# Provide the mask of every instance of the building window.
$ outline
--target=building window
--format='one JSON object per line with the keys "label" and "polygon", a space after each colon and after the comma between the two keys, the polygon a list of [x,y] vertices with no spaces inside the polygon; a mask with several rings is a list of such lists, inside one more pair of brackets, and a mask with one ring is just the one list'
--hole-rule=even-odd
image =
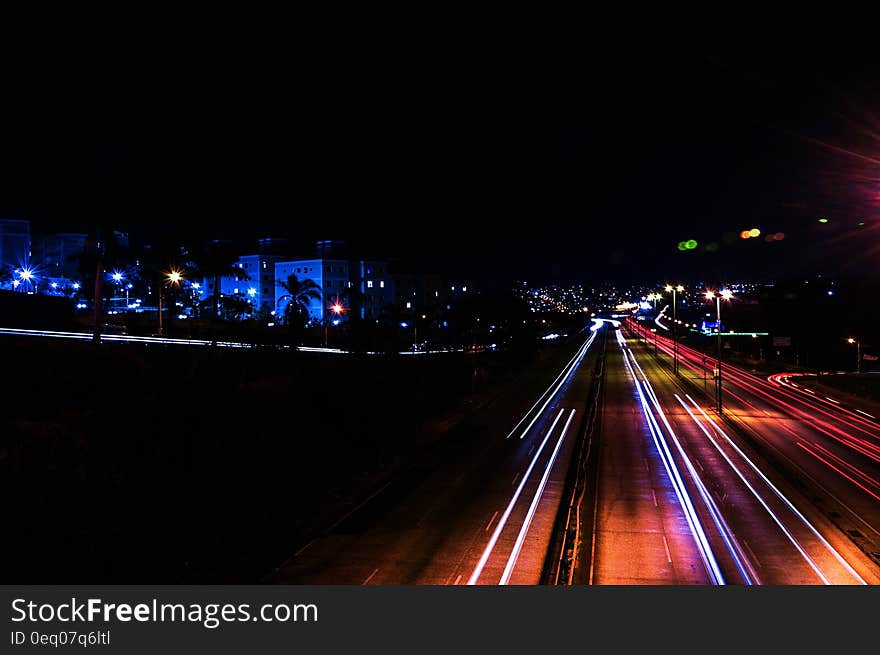
{"label": "building window", "polygon": [[367,283],[367,288],[373,288],[373,282],[372,280],[368,280]]}
{"label": "building window", "polygon": [[234,288],[234,294],[238,294],[239,292],[239,288]]}
{"label": "building window", "polygon": [[385,284],[384,280],[383,280],[379,282],[380,288],[385,288]]}
{"label": "building window", "polygon": [[408,301],[406,304],[406,307],[407,309],[411,309],[412,307],[412,303]]}

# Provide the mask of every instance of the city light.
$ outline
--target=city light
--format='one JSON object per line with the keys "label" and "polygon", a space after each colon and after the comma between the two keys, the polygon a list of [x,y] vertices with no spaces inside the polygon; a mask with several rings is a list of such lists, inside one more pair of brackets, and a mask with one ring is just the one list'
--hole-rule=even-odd
{"label": "city light", "polygon": [[829,222],[827,218],[820,218],[819,220],[818,218],[818,222],[822,224],[825,224]]}
{"label": "city light", "polygon": [[193,282],[191,285],[192,288],[197,290],[200,289],[200,284],[197,282]]}
{"label": "city light", "polygon": [[342,304],[337,301],[338,302],[334,303],[331,307],[331,310],[334,314],[339,315],[343,313],[344,312],[344,308]]}
{"label": "city light", "polygon": [[20,279],[27,282],[31,280],[34,276],[33,271],[27,268],[24,268],[19,271],[19,275]]}
{"label": "city light", "polygon": [[752,238],[756,238],[760,236],[761,232],[758,228],[752,228],[749,232],[749,236]]}
{"label": "city light", "polygon": [[257,292],[256,288],[252,287],[247,290],[248,295],[254,298]]}
{"label": "city light", "polygon": [[120,282],[121,281],[123,277],[122,273],[118,272],[114,272],[112,275],[112,279],[116,282]]}
{"label": "city light", "polygon": [[170,283],[175,284],[179,284],[183,278],[181,272],[173,270],[168,273],[167,277]]}
{"label": "city light", "polygon": [[77,282],[76,282],[72,285],[74,290],[79,290],[81,285]]}
{"label": "city light", "polygon": [[58,287],[58,283],[56,282],[52,282],[50,286],[54,289],[57,289]]}

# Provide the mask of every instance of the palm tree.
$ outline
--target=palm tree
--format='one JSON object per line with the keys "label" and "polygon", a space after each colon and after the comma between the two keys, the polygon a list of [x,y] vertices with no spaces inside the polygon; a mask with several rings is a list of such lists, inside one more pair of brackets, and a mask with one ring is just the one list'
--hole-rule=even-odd
{"label": "palm tree", "polygon": [[220,315],[221,301],[220,282],[223,277],[235,277],[240,280],[246,280],[250,279],[246,272],[234,264],[238,258],[232,251],[231,247],[220,241],[214,241],[209,243],[202,253],[199,262],[198,270],[204,277],[212,280],[212,319],[216,320]]}
{"label": "palm tree", "polygon": [[293,273],[286,281],[279,281],[278,285],[284,289],[287,293],[278,298],[276,303],[286,299],[289,301],[284,312],[284,322],[292,328],[299,329],[303,328],[308,319],[310,303],[314,300],[322,299],[321,287],[309,278],[300,279]]}

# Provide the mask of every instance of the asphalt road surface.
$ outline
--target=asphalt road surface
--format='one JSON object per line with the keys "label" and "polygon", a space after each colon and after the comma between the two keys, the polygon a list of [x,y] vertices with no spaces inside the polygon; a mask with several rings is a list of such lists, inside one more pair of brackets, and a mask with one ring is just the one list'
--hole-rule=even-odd
{"label": "asphalt road surface", "polygon": [[[873,493],[878,473],[876,456],[880,435],[876,424],[848,409],[804,393],[795,393],[776,382],[724,364],[722,370],[725,421],[714,410],[712,378],[708,377],[708,394],[703,394],[704,354],[679,345],[682,378],[675,380],[669,364],[671,341],[660,337],[655,351],[652,334],[649,341],[631,349],[631,360],[637,376],[650,380],[653,410],[665,414],[664,428],[681,446],[674,449],[692,475],[685,477],[726,583],[747,584],[875,584],[880,580],[875,553],[880,519],[880,505]],[[710,357],[705,365],[711,369],[715,363]]]}
{"label": "asphalt road surface", "polygon": [[444,442],[438,452],[427,453],[421,464],[406,470],[319,537],[299,549],[269,580],[278,583],[313,584],[535,584],[540,580],[573,447],[581,426],[597,352],[604,337],[601,330],[588,331],[565,366],[540,386],[544,393],[523,403],[499,402],[485,409]]}

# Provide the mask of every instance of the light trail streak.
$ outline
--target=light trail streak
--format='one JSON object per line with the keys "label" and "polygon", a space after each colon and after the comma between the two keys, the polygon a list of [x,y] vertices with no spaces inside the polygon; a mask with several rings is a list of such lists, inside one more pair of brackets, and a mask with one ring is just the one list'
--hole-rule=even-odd
{"label": "light trail streak", "polygon": [[594,331],[584,344],[580,348],[573,358],[569,362],[560,374],[536,402],[510,432],[505,439],[509,439],[530,414],[557,381],[561,380],[541,407],[520,435],[520,439],[526,438],[525,437],[546,408],[555,397],[568,380],[572,372],[576,369],[594,341],[597,333]]}
{"label": "light trail streak", "polygon": [[479,560],[467,582],[468,585],[475,585],[480,577],[509,518],[542,451],[560,418],[564,414],[564,409],[560,409],[538,449],[504,512],[499,520],[493,533]]}
{"label": "light trail streak", "polygon": [[504,585],[508,584],[514,569],[535,513],[559,451],[576,411],[572,408],[570,413],[555,446],[534,496],[511,553],[499,584]]}
{"label": "light trail streak", "polygon": [[729,436],[693,399],[689,394],[684,395],[713,426],[713,428],[723,437],[762,479],[781,501],[787,505],[791,510],[817,538],[843,567],[862,585],[868,584],[807,519],[797,508],[769,479],[736,444]]}
{"label": "light trail streak", "polygon": [[746,478],[742,472],[720,446],[705,427],[681,399],[678,394],[674,394],[675,398],[682,406],[694,422],[706,436],[744,484],[758,501],[792,544],[806,561],[823,583],[827,585],[832,584],[796,539],[786,527],[781,520],[772,510],[766,501]]}
{"label": "light trail streak", "polygon": [[753,583],[744,553],[733,536],[733,532],[727,524],[721,512],[686,453],[678,437],[670,424],[654,391],[644,372],[631,351],[627,349],[628,354],[632,358],[632,362],[638,369],[642,376],[642,381],[648,391],[656,411],[663,422],[703,501],[714,523],[744,582],[749,586]]}
{"label": "light trail streak", "polygon": [[670,451],[662,435],[662,431],[651,411],[641,384],[632,367],[627,356],[628,347],[622,336],[618,331],[617,338],[619,346],[623,353],[623,361],[634,383],[643,413],[647,420],[648,427],[657,450],[679,502],[708,574],[713,583],[719,585],[726,584],[724,578],[701,523]]}

